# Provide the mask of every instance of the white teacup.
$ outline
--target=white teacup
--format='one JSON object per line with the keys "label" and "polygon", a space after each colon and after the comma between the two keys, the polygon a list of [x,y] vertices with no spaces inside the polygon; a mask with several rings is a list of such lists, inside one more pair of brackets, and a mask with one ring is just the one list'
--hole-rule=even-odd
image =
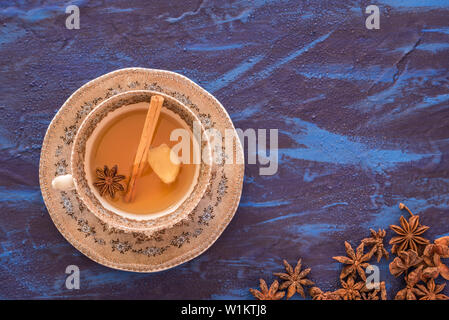
{"label": "white teacup", "polygon": [[[195,122],[197,126],[201,123],[194,113],[187,107],[177,100],[167,95],[158,92],[145,90],[135,90],[116,95],[104,101],[91,111],[83,121],[75,137],[71,157],[71,174],[56,177],[52,182],[53,188],[61,190],[76,190],[81,200],[91,212],[109,226],[129,232],[138,232],[149,234],[162,229],[168,228],[186,218],[197,205],[203,196],[210,182],[212,157],[210,143],[204,127],[200,125],[201,133],[201,142],[197,140],[193,133]],[[195,160],[199,165],[195,168],[194,178],[187,191],[182,198],[163,210],[146,214],[137,214],[121,210],[115,207],[101,196],[93,184],[92,169],[87,167],[94,143],[102,128],[122,114],[143,106],[135,105],[141,102],[150,102],[152,95],[159,95],[165,97],[161,113],[166,113],[175,118],[182,124],[183,128],[189,132],[195,145],[194,150],[201,151],[193,154]]]}

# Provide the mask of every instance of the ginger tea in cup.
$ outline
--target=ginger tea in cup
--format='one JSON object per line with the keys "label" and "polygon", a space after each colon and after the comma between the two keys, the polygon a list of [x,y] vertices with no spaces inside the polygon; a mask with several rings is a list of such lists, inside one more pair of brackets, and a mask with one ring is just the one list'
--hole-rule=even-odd
{"label": "ginger tea in cup", "polygon": [[[117,174],[125,177],[120,183],[125,186],[128,182],[132,169],[134,159],[142,132],[148,108],[148,102],[141,102],[129,106],[120,112],[95,134],[91,151],[88,155],[88,169],[93,179],[98,179],[98,175],[105,174],[96,170],[104,171],[105,165],[108,171],[117,166]],[[113,197],[106,192],[100,195],[112,206],[124,212],[139,215],[160,213],[182,201],[189,194],[193,181],[197,178],[199,166],[194,160],[193,152],[190,152],[190,163],[176,163],[179,169],[173,182],[168,183],[155,172],[146,159],[142,173],[136,181],[135,190],[135,195],[132,201],[126,202],[124,195],[125,191],[117,190]],[[150,147],[150,152],[164,145],[171,149],[179,142],[170,140],[171,133],[178,129],[183,129],[190,133],[190,150],[193,150],[193,138],[191,132],[177,115],[167,109],[162,108]],[[162,158],[154,161],[167,161]]]}
{"label": "ginger tea in cup", "polygon": [[[81,123],[74,138],[71,156],[70,173],[55,177],[52,182],[53,188],[65,192],[74,192],[80,202],[80,206],[86,207],[108,227],[112,227],[128,232],[138,232],[150,235],[156,231],[168,228],[187,218],[198,204],[209,186],[212,172],[212,156],[209,136],[198,118],[191,109],[176,99],[162,93],[146,90],[134,90],[115,95],[105,100],[92,110]],[[158,107],[154,108],[153,101]],[[157,110],[154,114],[151,110]]]}

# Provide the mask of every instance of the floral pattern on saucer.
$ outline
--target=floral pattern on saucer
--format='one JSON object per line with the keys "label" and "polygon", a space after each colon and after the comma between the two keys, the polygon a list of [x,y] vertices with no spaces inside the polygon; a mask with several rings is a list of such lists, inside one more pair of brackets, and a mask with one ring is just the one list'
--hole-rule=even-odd
{"label": "floral pattern on saucer", "polygon": [[[109,227],[90,212],[79,199],[76,191],[59,192],[51,189],[51,181],[55,176],[70,170],[70,156],[74,137],[82,121],[93,108],[104,100],[120,92],[142,89],[157,91],[171,96],[188,106],[198,117],[206,129],[213,128],[223,133],[225,129],[233,129],[232,122],[221,104],[211,95],[188,79],[178,74],[167,71],[137,68],[119,70],[105,75],[88,83],[75,92],[65,103],[55,117],[49,127],[42,148],[40,168],[40,180],[43,197],[54,223],[67,240],[88,257],[104,265],[117,269],[140,272],[154,272],[170,268],[190,260],[202,253],[213,244],[233,217],[240,199],[244,168],[244,164],[213,164],[211,182],[203,198],[187,219],[168,229],[164,229],[149,236],[139,233],[128,233]],[[243,160],[243,153],[240,143],[236,142],[234,146],[234,158]]]}

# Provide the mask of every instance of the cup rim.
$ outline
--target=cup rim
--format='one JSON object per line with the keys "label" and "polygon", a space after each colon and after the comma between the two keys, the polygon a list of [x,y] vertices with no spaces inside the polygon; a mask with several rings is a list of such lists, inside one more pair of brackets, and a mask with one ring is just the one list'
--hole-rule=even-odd
{"label": "cup rim", "polygon": [[[160,230],[168,228],[185,219],[197,205],[202,198],[210,183],[212,166],[212,153],[209,138],[203,125],[193,111],[180,101],[168,95],[152,90],[133,90],[119,93],[103,101],[94,108],[86,117],[82,122],[75,136],[71,154],[71,171],[76,191],[80,199],[93,214],[107,225],[114,228],[129,232],[141,232],[146,234],[150,234]],[[169,105],[179,112],[183,112],[186,117],[191,121],[195,121],[200,124],[201,133],[200,158],[201,158],[199,171],[199,175],[190,193],[177,207],[163,215],[155,218],[143,219],[135,219],[121,215],[104,207],[100,200],[92,191],[87,180],[84,162],[87,142],[95,128],[111,110],[107,111],[108,107],[118,109],[130,104],[146,101],[146,100],[131,102],[132,98],[143,99],[145,98],[149,100],[154,95],[160,95],[164,97],[164,103],[163,107]],[[87,128],[93,121],[95,124],[92,129]],[[203,161],[203,151],[205,151],[206,161]],[[98,120],[98,117],[106,111],[105,115]],[[188,123],[187,126],[191,127]]]}

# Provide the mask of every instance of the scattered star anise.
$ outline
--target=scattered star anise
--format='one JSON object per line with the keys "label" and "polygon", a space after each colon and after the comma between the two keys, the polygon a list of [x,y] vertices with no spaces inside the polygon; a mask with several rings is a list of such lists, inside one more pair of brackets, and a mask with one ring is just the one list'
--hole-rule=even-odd
{"label": "scattered star anise", "polygon": [[380,228],[378,232],[374,231],[376,230],[370,229],[371,235],[371,237],[363,239],[362,242],[363,243],[367,246],[372,246],[374,251],[376,254],[377,258],[377,262],[380,262],[382,256],[385,256],[388,261],[389,258],[389,254],[387,250],[385,249],[383,241],[384,241],[384,237],[386,236],[386,231]]}
{"label": "scattered star anise", "polygon": [[355,278],[351,276],[347,279],[346,283],[342,278],[341,281],[342,288],[339,289],[334,292],[339,295],[343,300],[360,300],[362,299],[361,294],[361,292],[360,292],[365,285],[366,284],[362,281],[356,283],[354,279]]}
{"label": "scattered star anise", "polygon": [[[378,287],[370,290],[365,286],[361,291],[362,300],[387,300],[385,282],[378,283]],[[379,295],[380,292],[380,297]]]}
{"label": "scattered star anise", "polygon": [[[440,255],[444,255],[449,254],[449,248],[448,250],[449,244],[449,236],[446,236],[439,238],[434,241],[435,244],[442,247],[440,247],[441,252]],[[447,258],[449,257],[444,257]]]}
{"label": "scattered star anise", "polygon": [[449,258],[449,237],[447,236],[435,240],[434,244],[430,244],[425,247],[423,254],[423,259],[427,266],[423,271],[423,277],[436,279],[440,274],[444,279],[449,280],[449,267],[442,263],[441,258]]}
{"label": "scattered star anise", "polygon": [[415,251],[415,252],[419,252],[419,248],[425,245],[429,244],[429,240],[425,239],[421,235],[430,228],[428,226],[420,225],[419,220],[419,216],[412,213],[404,204],[400,203],[400,209],[406,209],[410,214],[411,216],[408,222],[402,215],[400,218],[400,222],[401,226],[391,225],[389,227],[399,235],[392,238],[389,243],[393,245],[392,252],[397,253],[404,250],[411,249]]}
{"label": "scattered star anise", "polygon": [[260,279],[260,287],[261,291],[254,289],[249,289],[253,296],[259,300],[279,300],[283,298],[286,292],[282,291],[278,291],[279,284],[277,280],[275,280],[272,284],[268,290],[268,288],[266,282],[262,279]]}
{"label": "scattered star anise", "polygon": [[417,268],[404,277],[404,279],[406,283],[406,287],[403,289],[397,292],[396,297],[395,295],[395,300],[417,300],[416,295],[420,292],[416,287],[415,289],[416,284],[420,281],[422,272],[422,265]]}
{"label": "scattered star anise", "polygon": [[422,262],[422,258],[420,258],[416,252],[412,250],[408,250],[406,251],[401,251],[398,253],[398,257],[394,258],[394,260],[390,263],[389,267],[390,273],[397,277],[408,270],[411,267],[415,266],[420,263]]}
{"label": "scattered star anise", "polygon": [[362,291],[361,294],[362,300],[378,300],[380,299],[378,295],[379,291],[380,290],[375,289],[374,290],[368,291]]}
{"label": "scattered star anise", "polygon": [[376,290],[372,290],[374,291],[363,292],[361,293],[362,299],[363,300],[379,300],[378,293],[380,291]]}
{"label": "scattered star anise", "polygon": [[296,292],[300,294],[305,299],[305,294],[303,286],[311,286],[315,283],[305,277],[310,273],[311,269],[309,268],[301,271],[302,264],[301,263],[301,259],[299,259],[295,268],[293,269],[291,265],[285,260],[283,262],[287,273],[274,273],[274,275],[279,277],[283,280],[285,280],[280,287],[281,290],[288,288],[287,293],[287,299],[290,299]]}
{"label": "scattered star anise", "polygon": [[312,297],[313,300],[341,300],[341,297],[337,294],[334,292],[323,292],[320,288],[316,287],[311,287],[313,288],[310,288],[309,292]]}
{"label": "scattered star anise", "polygon": [[96,169],[96,182],[95,180],[94,185],[99,191],[102,197],[107,194],[113,199],[117,191],[124,191],[124,186],[119,182],[125,179],[125,176],[121,175],[117,175],[117,165],[113,166],[110,170],[105,164],[103,171],[102,169]]}
{"label": "scattered star anise", "polygon": [[349,275],[354,276],[358,273],[363,280],[366,280],[365,269],[369,264],[368,262],[371,258],[373,253],[374,253],[373,249],[368,253],[364,255],[364,245],[363,241],[357,248],[355,253],[351,246],[346,240],[345,242],[345,246],[348,257],[342,256],[336,256],[332,258],[343,264],[348,264],[343,269],[340,275],[340,278],[343,279]]}
{"label": "scattered star anise", "polygon": [[387,296],[386,285],[384,281],[380,283],[380,288],[381,300],[387,300]]}
{"label": "scattered star anise", "polygon": [[449,297],[441,293],[441,292],[444,288],[446,284],[442,284],[438,285],[435,284],[434,279],[430,279],[427,283],[427,287],[423,285],[418,284],[417,287],[417,291],[416,293],[421,296],[423,296],[418,300],[449,300]]}
{"label": "scattered star anise", "polygon": [[[419,216],[413,214],[402,202],[399,206],[401,210],[407,210],[411,216],[407,221],[402,215],[400,219],[400,226],[393,225],[389,227],[398,234],[389,241],[393,246],[392,251],[396,256],[389,265],[390,273],[397,277],[403,274],[406,287],[396,293],[394,300],[449,300],[449,296],[442,294],[446,284],[436,284],[435,279],[441,276],[449,281],[449,267],[442,262],[441,258],[449,258],[449,236],[437,239],[432,243],[421,235],[430,228],[419,223]],[[385,282],[376,283],[377,286],[372,288],[367,285],[365,271],[372,257],[376,255],[378,263],[383,257],[389,258],[389,254],[383,243],[386,233],[382,228],[377,231],[370,229],[371,236],[362,240],[355,252],[349,243],[345,241],[346,256],[337,256],[332,258],[345,265],[340,275],[341,288],[335,291],[324,292],[318,287],[313,286],[309,290],[310,296],[315,300],[387,300],[387,296]],[[268,288],[264,280],[260,280],[261,291],[250,289],[251,293],[259,300],[278,300],[285,296],[285,292],[280,290],[287,289],[287,299],[291,298],[295,293],[299,293],[304,297],[304,287],[315,284],[306,278],[311,269],[301,270],[301,258],[294,269],[284,260],[286,273],[273,273],[284,281],[281,285],[276,281]],[[365,247],[372,247],[369,252],[365,254]]]}

